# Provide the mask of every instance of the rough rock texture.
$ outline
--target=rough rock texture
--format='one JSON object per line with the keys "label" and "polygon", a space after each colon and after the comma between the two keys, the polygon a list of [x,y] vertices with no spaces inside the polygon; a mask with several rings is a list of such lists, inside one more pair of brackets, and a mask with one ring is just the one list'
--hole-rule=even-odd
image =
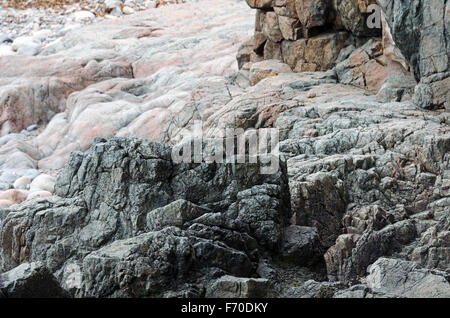
{"label": "rough rock texture", "polygon": [[324,0],[273,0],[275,1],[255,2],[247,1],[250,7],[258,9],[256,13],[253,52],[264,59],[271,59],[276,58],[284,61],[296,72],[327,70],[334,66],[342,48],[354,41],[358,42],[363,41],[369,36],[381,35],[380,28],[368,28],[367,19],[370,13],[369,6],[375,4],[375,0],[365,0],[361,1],[351,0],[334,1]]}
{"label": "rough rock texture", "polygon": [[17,267],[7,272],[0,274],[0,298],[4,297],[7,298],[66,298],[70,296],[59,284],[55,278],[42,263],[38,262],[36,263],[24,263]]}
{"label": "rough rock texture", "polygon": [[67,31],[64,36],[47,44],[42,53],[33,57],[19,55],[0,57],[0,191],[11,189],[18,178],[26,176],[32,180],[43,172],[56,176],[48,171],[62,169],[72,151],[86,151],[96,136],[108,138],[116,135],[155,139],[159,141],[168,141],[165,132],[175,114],[187,104],[196,104],[205,88],[216,90],[215,96],[210,100],[222,103],[230,99],[224,77],[238,70],[235,59],[236,50],[248,37],[247,32],[252,26],[251,11],[243,1],[208,1],[165,6],[118,19],[108,19],[101,22]]}
{"label": "rough rock texture", "polygon": [[[39,268],[54,276],[57,284],[76,297],[201,297],[214,295],[316,297],[414,297],[427,290],[426,298],[447,295],[450,258],[450,113],[433,106],[433,88],[420,78],[420,85],[407,69],[414,64],[401,47],[394,48],[397,27],[384,28],[380,39],[357,35],[358,19],[337,23],[339,17],[329,5],[324,26],[303,27],[295,4],[308,5],[309,1],[250,1],[257,9],[254,38],[248,36],[255,21],[245,1],[206,0],[197,3],[181,4],[73,30],[34,57],[14,55],[0,60],[8,62],[0,88],[9,87],[12,82],[36,84],[35,76],[60,81],[71,75],[60,71],[54,74],[39,63],[45,61],[68,63],[84,57],[89,62],[81,68],[99,70],[98,79],[63,98],[63,111],[41,123],[30,121],[16,133],[6,134],[13,121],[4,121],[5,133],[0,140],[0,272],[16,271],[26,264],[40,262]],[[229,127],[248,131],[274,127],[279,134],[278,170],[273,174],[261,174],[264,163],[211,162],[219,144],[229,140],[220,133]],[[199,144],[204,155],[198,163],[174,161],[171,151],[194,140],[194,150],[189,159],[197,159]],[[120,74],[112,79],[116,59],[131,64],[132,78]],[[54,94],[35,95],[28,105],[54,105]],[[292,65],[300,65],[316,72],[292,72]],[[239,55],[240,71],[233,56],[243,42]],[[93,35],[100,27],[105,32],[101,40]],[[427,106],[428,110],[416,106],[415,101]],[[387,26],[390,12],[385,12]]]}
{"label": "rough rock texture", "polygon": [[312,267],[322,260],[317,256],[321,255],[319,236],[316,228],[291,225],[284,230],[284,233],[282,247],[282,256],[285,261],[300,265]]}
{"label": "rough rock texture", "polygon": [[[307,0],[282,0],[278,1],[267,1],[263,4],[250,6],[258,9],[256,16],[253,53],[263,59],[279,59],[288,64],[294,72],[317,71],[324,71],[336,66],[339,82],[355,85],[380,94],[380,99],[387,101],[398,101],[413,99],[416,105],[425,109],[449,108],[450,92],[450,51],[449,24],[450,6],[448,1],[357,0],[312,1]],[[368,37],[374,37],[367,44]],[[254,57],[250,61],[258,59]],[[381,34],[382,40],[378,38]]]}
{"label": "rough rock texture", "polygon": [[333,296],[333,298],[366,298],[370,299],[377,298],[402,298],[395,295],[386,294],[382,293],[377,293],[373,291],[368,287],[365,285],[356,285],[344,290],[340,290],[336,292]]}
{"label": "rough rock texture", "polygon": [[262,279],[240,278],[229,276],[224,276],[213,282],[206,292],[206,297],[219,298],[261,298],[267,296],[268,284],[268,279]]}
{"label": "rough rock texture", "polygon": [[450,298],[450,293],[449,274],[444,272],[429,270],[420,268],[416,263],[392,259],[381,258],[370,266],[367,281],[368,285],[374,291],[411,298]]}
{"label": "rough rock texture", "polygon": [[303,39],[296,41],[283,41],[281,45],[282,49],[282,54],[284,62],[288,64],[295,72],[316,71],[324,71],[330,69],[335,63],[341,50],[344,46],[345,40],[348,36],[346,32],[340,32],[336,33],[328,33],[319,35],[309,39]]}
{"label": "rough rock texture", "polygon": [[384,258],[380,258],[367,269],[369,274],[366,279],[366,285],[355,285],[347,289],[338,291],[334,293],[334,298],[448,298],[450,293],[449,274],[441,271],[425,269],[416,263],[397,259]]}
{"label": "rough rock texture", "polygon": [[384,99],[384,101],[401,101],[407,99],[411,100],[414,93],[414,87],[416,83],[412,75],[405,70],[402,65],[383,54],[384,50],[382,42],[378,40],[370,40],[359,48],[354,50],[345,60],[339,62],[335,68],[340,83],[354,85],[368,90],[374,93],[379,93]]}
{"label": "rough rock texture", "polygon": [[345,288],[341,283],[325,282],[317,282],[313,280],[309,280],[299,287],[294,287],[290,289],[287,293],[285,297],[290,298],[333,298],[336,292],[340,290]]}
{"label": "rough rock texture", "polygon": [[[285,168],[281,168],[276,175],[260,175],[259,164],[241,164],[234,167],[230,164],[176,164],[171,161],[171,148],[154,142],[132,139],[113,139],[107,142],[99,140],[86,155],[73,153],[65,169],[58,178],[56,187],[60,200],[36,199],[16,210],[8,210],[0,231],[2,269],[6,270],[26,261],[42,261],[64,286],[66,267],[73,263],[80,265],[83,279],[81,287],[74,292],[78,296],[141,296],[159,295],[182,288],[178,284],[202,282],[201,276],[214,277],[226,274],[248,277],[254,273],[259,254],[268,251],[276,252],[281,244],[281,233],[288,221],[290,211]],[[251,209],[256,203],[261,205],[257,210]]]}
{"label": "rough rock texture", "polygon": [[266,8],[270,8],[272,5],[273,0],[246,0],[246,1],[250,7],[255,8],[259,8],[261,9]]}
{"label": "rough rock texture", "polygon": [[376,4],[376,0],[334,0],[331,1],[333,8],[336,12],[336,19],[335,23],[342,26],[342,27],[356,35],[363,35],[365,36],[376,35],[379,33],[379,29],[373,28],[369,28],[368,25],[367,20],[371,12],[369,9],[370,5]]}
{"label": "rough rock texture", "polygon": [[267,60],[256,63],[252,64],[249,75],[250,83],[254,85],[266,78],[276,76],[282,73],[292,73],[291,69],[287,65],[276,60]]}
{"label": "rough rock texture", "polygon": [[327,21],[327,15],[330,3],[330,1],[326,0],[295,0],[295,6],[297,13],[297,15],[305,31],[304,30],[305,37],[310,37],[312,30],[325,25]]}
{"label": "rough rock texture", "polygon": [[449,31],[450,25],[450,3],[446,1],[432,0],[434,1],[420,0],[405,1],[397,0],[377,0],[386,16],[387,22],[391,28],[394,41],[405,57],[411,63],[416,78],[423,86],[415,92],[417,104],[423,108],[438,107],[444,107],[450,111],[450,35]]}
{"label": "rough rock texture", "polygon": [[[348,36],[346,32],[337,32],[333,30],[326,30],[325,26],[328,22],[328,18],[330,6],[328,0],[320,1],[296,0],[276,0],[278,1],[267,2],[262,5],[256,6],[248,1],[251,7],[257,8],[255,23],[255,32],[253,38],[253,49],[254,53],[264,59],[277,59],[285,61],[295,72],[324,70],[329,69],[334,63]],[[324,33],[316,38],[320,33]]]}

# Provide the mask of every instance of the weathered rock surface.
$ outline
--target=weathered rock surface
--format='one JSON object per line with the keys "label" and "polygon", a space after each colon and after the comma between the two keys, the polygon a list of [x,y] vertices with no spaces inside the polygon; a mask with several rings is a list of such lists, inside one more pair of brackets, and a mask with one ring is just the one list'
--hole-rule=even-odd
{"label": "weathered rock surface", "polygon": [[273,0],[246,0],[247,4],[251,7],[253,8],[266,9],[271,7],[272,5]]}
{"label": "weathered rock surface", "polygon": [[340,290],[345,288],[341,283],[325,282],[317,282],[313,280],[309,280],[299,287],[295,287],[290,289],[285,296],[288,298],[331,298]]}
{"label": "weathered rock surface", "polygon": [[246,278],[240,278],[229,276],[224,276],[213,282],[206,292],[206,297],[221,298],[261,298],[266,296],[268,288],[268,280],[259,278],[258,279]]}
{"label": "weathered rock surface", "polygon": [[366,298],[370,299],[377,298],[400,298],[399,296],[393,295],[373,292],[370,288],[365,285],[356,285],[344,290],[340,290],[336,292],[333,296],[333,298]]}
{"label": "weathered rock surface", "polygon": [[[254,44],[254,53],[261,59],[279,59],[288,64],[294,72],[317,71],[324,71],[336,66],[339,82],[355,85],[380,94],[380,100],[391,101],[414,100],[415,104],[425,109],[445,108],[450,110],[449,59],[450,55],[448,27],[450,7],[447,1],[437,3],[418,0],[408,2],[384,0],[349,0],[327,1],[292,0],[288,1],[268,1],[262,4],[249,3],[251,7],[258,9],[255,25]],[[369,36],[374,42],[367,42]],[[382,35],[382,43],[378,40]]]}
{"label": "weathered rock surface", "polygon": [[[194,3],[165,6],[142,13],[137,13],[122,19],[107,19],[95,24],[69,30],[57,40],[48,42],[40,55],[32,57],[20,55],[0,57],[0,117],[1,132],[0,171],[11,171],[18,179],[30,171],[61,169],[67,161],[71,151],[86,151],[90,146],[94,137],[131,136],[165,141],[165,125],[186,104],[193,103],[201,94],[193,93],[197,88],[199,92],[207,87],[214,87],[218,91],[215,99],[219,101],[230,99],[223,77],[237,71],[235,58],[236,48],[249,36],[245,33],[251,28],[252,18],[250,10],[244,2],[238,1],[209,2],[205,4]],[[5,190],[11,188],[15,180],[0,181],[0,189]],[[40,129],[29,133],[26,129],[33,124],[39,124]]]}
{"label": "weathered rock surface", "polygon": [[302,25],[305,29],[305,37],[310,37],[313,32],[313,29],[321,27],[325,25],[327,21],[327,15],[330,3],[329,1],[325,0],[295,0],[295,6],[298,17]]}
{"label": "weathered rock surface", "polygon": [[[450,115],[437,107],[433,88],[445,88],[445,74],[429,84],[407,72],[413,60],[400,47],[403,59],[394,48],[397,27],[383,29],[383,39],[366,38],[360,23],[366,1],[341,1],[341,10],[356,14],[340,24],[332,6],[322,16],[319,2],[297,1],[248,1],[257,9],[254,38],[245,43],[253,22],[249,7],[242,1],[202,1],[129,16],[73,30],[34,57],[20,55],[0,57],[0,65],[6,65],[0,81],[5,103],[0,152],[0,272],[19,270],[23,264],[37,264],[75,297],[202,297],[206,296],[375,297],[414,297],[427,290],[426,298],[447,295],[450,258],[450,156]],[[216,151],[214,140],[227,128],[251,129],[276,128],[279,134],[279,169],[273,174],[261,174],[262,162],[241,164],[218,162],[179,163],[171,156],[173,148],[202,137],[201,152]],[[304,28],[295,5],[317,6],[317,11],[303,12]],[[233,56],[243,42],[239,55],[239,71]],[[101,28],[105,33],[101,40],[92,37]],[[34,88],[39,76],[44,88]],[[385,11],[387,25],[391,16]]]}
{"label": "weathered rock surface", "polygon": [[[281,234],[288,221],[290,208],[284,167],[276,175],[260,175],[259,164],[243,164],[232,168],[232,164],[176,164],[171,161],[171,149],[161,144],[135,139],[113,139],[107,142],[99,140],[86,155],[73,153],[66,168],[58,178],[56,190],[63,199],[37,199],[17,209],[7,210],[0,230],[2,270],[7,270],[25,261],[42,261],[63,285],[66,266],[74,263],[80,265],[83,279],[81,287],[74,292],[77,296],[141,296],[160,295],[181,288],[178,284],[202,282],[201,276],[230,274],[247,277],[254,273],[258,254],[267,251],[276,252],[281,243]],[[258,201],[261,205],[258,210],[251,209]]]}
{"label": "weathered rock surface", "polygon": [[49,175],[45,174],[41,174],[32,181],[30,185],[30,191],[45,191],[53,193],[54,192],[55,182],[55,178]]}
{"label": "weathered rock surface", "polygon": [[47,269],[42,263],[37,262],[35,263],[24,263],[10,271],[0,274],[0,298],[4,297],[7,298],[66,298],[70,296],[59,284],[56,279]]}
{"label": "weathered rock surface", "polygon": [[335,63],[341,50],[345,46],[345,41],[348,36],[346,32],[334,32],[322,34],[308,39],[301,39],[297,41],[283,41],[281,45],[282,47],[282,54],[284,62],[288,64],[295,72],[304,72],[325,71],[330,69]]}
{"label": "weathered rock surface", "polygon": [[450,35],[448,31],[450,24],[450,3],[446,1],[430,1],[420,0],[406,1],[394,0],[390,1],[384,0],[377,1],[385,14],[387,22],[391,29],[394,41],[413,68],[416,79],[430,91],[429,101],[423,101],[423,90],[416,90],[416,98],[418,105],[425,108],[432,107],[445,107],[448,111],[450,108],[450,82],[449,77],[450,73]]}
{"label": "weathered rock surface", "polygon": [[449,274],[445,272],[435,271],[420,268],[417,263],[393,259],[381,258],[370,266],[367,281],[368,286],[374,291],[403,297],[414,298],[450,298],[450,289]]}
{"label": "weathered rock surface", "polygon": [[252,64],[250,71],[250,77],[249,77],[251,85],[255,85],[262,80],[266,78],[276,76],[283,73],[292,73],[291,69],[285,64],[277,60],[268,60]]}
{"label": "weathered rock surface", "polygon": [[340,83],[354,85],[368,90],[376,94],[384,95],[384,101],[401,101],[407,99],[412,100],[414,87],[416,83],[413,77],[404,69],[402,65],[384,55],[384,48],[382,42],[377,40],[370,40],[359,48],[355,50],[344,60],[337,64],[335,68]]}

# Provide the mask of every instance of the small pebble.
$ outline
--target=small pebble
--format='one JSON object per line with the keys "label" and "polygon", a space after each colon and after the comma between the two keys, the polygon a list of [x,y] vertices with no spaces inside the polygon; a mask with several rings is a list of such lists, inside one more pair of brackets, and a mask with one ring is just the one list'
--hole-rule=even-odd
{"label": "small pebble", "polygon": [[21,177],[15,181],[13,186],[14,186],[15,189],[20,189],[24,190],[27,189],[32,181],[29,177],[25,176]]}

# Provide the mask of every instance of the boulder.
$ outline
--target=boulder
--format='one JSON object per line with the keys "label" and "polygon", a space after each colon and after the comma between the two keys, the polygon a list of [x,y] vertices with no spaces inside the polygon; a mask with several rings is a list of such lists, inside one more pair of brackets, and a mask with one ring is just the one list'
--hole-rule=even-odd
{"label": "boulder", "polygon": [[92,21],[95,17],[95,16],[92,12],[84,10],[80,11],[78,11],[73,13],[73,18],[75,22],[82,23],[88,22]]}
{"label": "boulder", "polygon": [[220,278],[211,283],[208,287],[206,291],[206,297],[215,298],[265,298],[267,293],[269,282],[267,279],[259,278],[244,278],[229,276],[228,275]]}
{"label": "boulder", "polygon": [[267,60],[252,64],[250,70],[250,79],[251,85],[255,85],[262,80],[266,78],[276,76],[282,73],[292,73],[292,71],[288,65],[283,63],[278,60]]}
{"label": "boulder", "polygon": [[10,201],[16,204],[23,202],[26,199],[28,192],[24,190],[12,189],[10,189],[0,193],[0,200],[5,200]]}
{"label": "boulder", "polygon": [[275,60],[282,61],[282,57],[281,44],[277,42],[274,42],[268,39],[265,43],[263,53],[264,60]]}
{"label": "boulder", "polygon": [[125,240],[118,240],[88,255],[83,261],[83,286],[78,292],[80,296],[89,296],[138,297],[162,295],[165,291],[177,290],[184,280],[193,275],[194,268],[200,268],[207,264],[212,267],[217,267],[236,275],[247,275],[251,270],[251,264],[245,254],[207,241],[186,237],[181,231],[174,228],[167,228],[159,232],[151,232]]}
{"label": "boulder", "polygon": [[312,280],[308,280],[302,285],[297,287],[293,287],[288,290],[285,297],[290,298],[332,298],[340,290],[344,289],[344,285],[338,282],[319,282]]}
{"label": "boulder", "polygon": [[295,5],[296,0],[274,0],[273,3],[273,7],[275,12],[279,17],[281,16],[285,17],[298,19],[298,17]]}
{"label": "boulder", "polygon": [[278,17],[279,27],[282,35],[285,40],[288,40],[295,41],[301,38],[302,36],[302,27],[300,21],[296,18],[292,18],[284,16],[279,15]]}
{"label": "boulder", "polygon": [[31,182],[31,180],[30,178],[26,176],[23,176],[19,178],[14,182],[13,187],[16,189],[27,189],[27,186],[28,188]]}
{"label": "boulder", "polygon": [[354,285],[347,289],[337,291],[334,295],[333,298],[338,298],[342,299],[349,298],[353,299],[358,298],[370,298],[368,299],[377,298],[402,298],[395,295],[385,294],[386,293],[375,292],[365,285],[359,284],[358,285]]}
{"label": "boulder", "polygon": [[41,262],[34,262],[32,263],[24,263],[17,267],[7,272],[0,274],[0,292],[7,298],[66,298],[70,296],[60,285],[56,279]]}
{"label": "boulder", "polygon": [[283,36],[278,19],[278,17],[276,13],[272,11],[269,11],[261,15],[262,31],[266,38],[276,43],[280,42],[283,38]]}
{"label": "boulder", "polygon": [[272,4],[273,0],[246,0],[247,4],[252,8],[264,9],[268,9],[272,7]]}
{"label": "boulder", "polygon": [[416,229],[413,222],[406,220],[384,227],[378,231],[373,230],[372,226],[367,229],[362,235],[356,234],[343,234],[336,240],[336,244],[329,249],[324,256],[326,261],[328,276],[331,281],[341,281],[345,283],[357,283],[365,276],[367,268],[380,257],[384,255],[391,255],[396,252],[400,251],[403,246],[412,242],[415,238],[417,234]]}
{"label": "boulder", "polygon": [[3,208],[8,207],[16,203],[12,201],[7,199],[0,199],[0,208]]}
{"label": "boulder", "polygon": [[[375,94],[379,92],[384,84],[388,84],[384,88],[385,90],[390,89],[390,92],[385,91],[380,94],[385,94],[384,98],[388,100],[397,99],[401,102],[407,88],[412,89],[416,83],[410,74],[404,69],[402,65],[392,60],[383,54],[383,45],[381,41],[374,40],[370,40],[362,46],[351,53],[347,59],[337,64],[335,68],[336,72],[341,83],[354,85],[368,90]],[[399,86],[405,88],[402,90],[397,88],[393,93],[395,83],[391,83],[396,78],[402,78]],[[393,94],[400,94],[399,98]],[[390,79],[390,83],[386,82]]]}
{"label": "boulder", "polygon": [[368,268],[367,284],[373,291],[383,293],[394,295],[398,297],[417,298],[446,298],[450,297],[450,289],[449,274],[445,272],[429,270],[421,268],[417,263],[402,260],[386,258],[380,258]]}
{"label": "boulder", "polygon": [[267,40],[267,37],[263,34],[265,33],[261,32],[255,31],[255,33],[253,37],[253,50],[256,54],[260,55],[264,55],[264,51]]}
{"label": "boulder", "polygon": [[[396,45],[404,56],[412,66],[417,81],[430,87],[426,89],[418,89],[415,99],[421,107],[429,108],[430,106],[450,109],[449,103],[450,91],[448,80],[450,68],[449,60],[450,56],[449,40],[450,35],[445,31],[449,28],[450,3],[447,1],[431,1],[419,0],[407,1],[395,0],[391,1],[383,0],[376,1],[381,7],[385,15]],[[424,97],[424,91],[432,90],[432,102],[429,101],[430,97]]]}
{"label": "boulder", "polygon": [[0,57],[8,56],[13,55],[17,54],[16,53],[11,47],[10,45],[6,45],[0,44]]}
{"label": "boulder", "polygon": [[146,217],[147,223],[147,229],[151,231],[163,229],[165,227],[173,226],[182,227],[186,222],[191,221],[201,216],[206,213],[210,212],[210,210],[201,207],[182,199],[175,201],[166,206],[154,210],[148,213]]}
{"label": "boulder", "polygon": [[322,260],[321,248],[318,233],[316,228],[292,225],[284,229],[281,255],[285,261],[302,266],[312,267]]}
{"label": "boulder", "polygon": [[367,20],[371,12],[368,7],[376,4],[376,0],[337,0],[332,2],[333,8],[336,12],[337,18],[337,23],[341,24],[345,29],[358,36],[376,36],[381,34],[381,28],[368,28]]}
{"label": "boulder", "polygon": [[[395,74],[388,77],[382,82],[377,94],[377,100],[384,102],[400,102],[408,100],[411,101],[415,96],[416,82],[412,74]],[[375,89],[367,87],[370,91],[375,91]],[[376,87],[380,86],[376,83]]]}
{"label": "boulder", "polygon": [[12,44],[12,49],[19,54],[31,56],[34,56],[40,53],[42,49],[42,45],[39,41],[32,37],[24,36],[15,39]]}
{"label": "boulder", "polygon": [[241,69],[247,63],[251,61],[251,56],[253,52],[254,46],[254,40],[252,39],[248,41],[243,43],[239,48],[236,58],[238,63],[238,68]]}
{"label": "boulder", "polygon": [[42,174],[38,176],[31,182],[30,187],[30,191],[47,191],[51,193],[53,193],[55,189],[55,184],[56,180],[54,177],[47,174]]}
{"label": "boulder", "polygon": [[36,198],[46,198],[52,196],[52,193],[48,191],[36,191],[29,193],[26,199],[26,200],[30,200]]}

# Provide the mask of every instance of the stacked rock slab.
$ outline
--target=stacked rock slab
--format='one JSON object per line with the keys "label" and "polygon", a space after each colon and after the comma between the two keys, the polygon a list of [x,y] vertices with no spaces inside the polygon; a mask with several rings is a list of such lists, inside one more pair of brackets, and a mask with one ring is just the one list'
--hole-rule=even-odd
{"label": "stacked rock slab", "polygon": [[[377,34],[379,30],[368,29],[366,25],[367,6],[376,2],[372,0],[364,0],[360,1],[350,0],[335,1],[323,0],[314,1],[306,0],[287,0],[255,1],[247,0],[249,6],[256,9],[255,33],[252,40],[253,44],[253,52],[247,55],[249,62],[257,62],[261,60],[278,59],[288,64],[294,72],[317,71],[324,71],[333,67],[341,50],[346,44],[347,40],[351,34],[358,36],[366,36]],[[246,43],[247,51],[250,43]]]}
{"label": "stacked rock slab", "polygon": [[[450,1],[435,0],[431,1],[419,0],[410,1],[392,0],[277,0],[254,1],[247,0],[250,7],[257,9],[254,38],[240,51],[246,53],[246,61],[254,63],[263,60],[277,59],[289,65],[294,72],[321,71],[332,69],[337,63],[337,74],[340,82],[355,85],[376,93],[382,90],[381,99],[398,101],[408,99],[413,95],[415,105],[425,109],[450,108],[450,23]],[[359,61],[366,56],[357,52],[348,60],[341,58],[353,53],[346,49],[353,45],[355,49],[366,43],[370,38],[375,41],[376,46],[382,43],[383,49],[378,56],[369,57],[367,61]],[[378,39],[383,33],[383,42]]]}

